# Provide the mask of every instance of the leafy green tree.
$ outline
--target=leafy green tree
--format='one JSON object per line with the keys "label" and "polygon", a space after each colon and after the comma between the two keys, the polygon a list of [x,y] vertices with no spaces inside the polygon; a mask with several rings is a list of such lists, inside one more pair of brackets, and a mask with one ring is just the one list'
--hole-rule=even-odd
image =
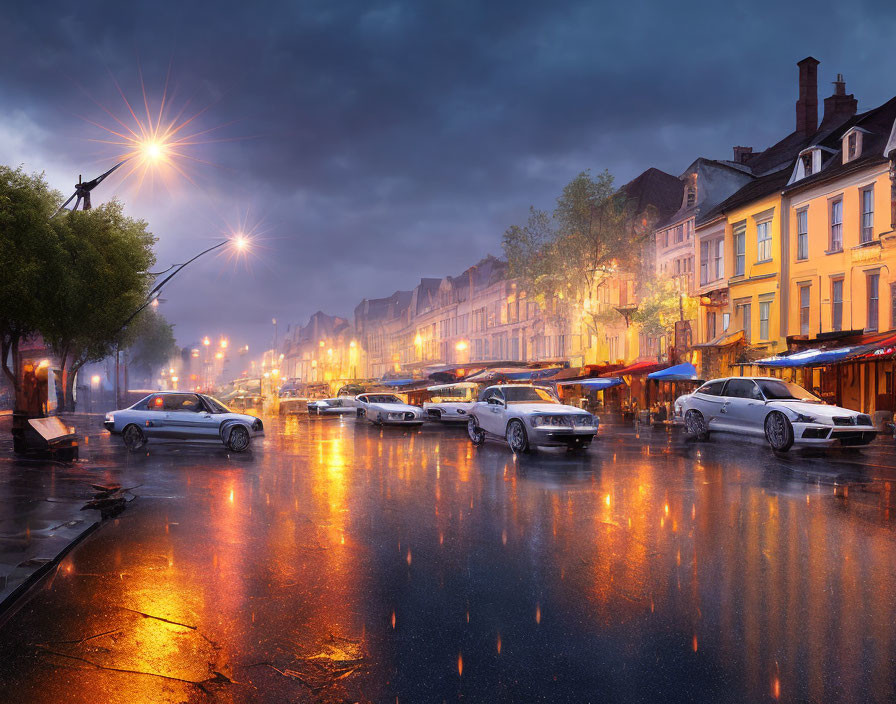
{"label": "leafy green tree", "polygon": [[522,226],[513,225],[504,233],[503,246],[509,263],[511,275],[520,279],[525,287],[543,303],[554,298],[583,304],[585,321],[594,332],[600,327],[599,306],[591,305],[599,284],[619,269],[631,270],[639,266],[641,246],[648,230],[646,213],[635,213],[623,194],[615,189],[613,176],[607,170],[595,177],[588,171],[584,171],[571,180],[562,190],[553,215],[531,207],[528,222]]}
{"label": "leafy green tree", "polygon": [[172,325],[160,314],[151,308],[146,308],[129,324],[124,336],[123,343],[127,352],[127,363],[131,369],[144,372],[151,376],[154,370],[167,364],[172,357],[177,353],[177,348]]}
{"label": "leafy green tree", "polygon": [[155,241],[145,222],[125,216],[120,202],[114,200],[92,210],[71,212],[56,217],[52,220],[61,252],[52,265],[57,275],[58,284],[55,288],[51,309],[41,328],[44,337],[57,356],[63,372],[64,384],[63,408],[72,410],[72,390],[77,372],[84,364],[100,360],[110,355],[122,340],[123,327],[133,312],[145,301],[149,282],[148,272],[155,260],[152,247]]}
{"label": "leafy green tree", "polygon": [[47,295],[57,283],[49,274],[47,263],[58,257],[58,241],[49,219],[61,201],[61,195],[49,188],[43,174],[27,174],[21,169],[0,165],[0,366],[16,394],[16,408],[20,408],[21,378],[19,346],[24,339],[43,330],[49,312]]}
{"label": "leafy green tree", "polygon": [[652,277],[641,285],[640,305],[631,318],[640,325],[642,332],[653,337],[666,336],[671,343],[674,335],[675,321],[696,319],[698,308],[696,299],[681,293],[679,284],[674,280]]}

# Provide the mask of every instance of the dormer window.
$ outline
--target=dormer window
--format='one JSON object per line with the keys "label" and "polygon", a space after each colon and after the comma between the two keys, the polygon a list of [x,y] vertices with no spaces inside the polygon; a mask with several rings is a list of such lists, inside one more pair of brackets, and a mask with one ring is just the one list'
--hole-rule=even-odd
{"label": "dormer window", "polygon": [[843,163],[850,162],[862,156],[863,138],[866,131],[859,127],[853,127],[845,133],[842,139],[842,157]]}
{"label": "dormer window", "polygon": [[696,202],[696,188],[692,186],[688,186],[687,190],[686,207],[692,207]]}
{"label": "dormer window", "polygon": [[795,165],[790,179],[787,185],[789,185],[820,172],[825,165],[825,161],[830,162],[830,155],[837,154],[836,150],[816,145],[805,149],[800,153]]}
{"label": "dormer window", "polygon": [[801,158],[803,165],[803,176],[805,177],[811,175],[813,172],[813,152],[808,152],[810,153],[803,154]]}

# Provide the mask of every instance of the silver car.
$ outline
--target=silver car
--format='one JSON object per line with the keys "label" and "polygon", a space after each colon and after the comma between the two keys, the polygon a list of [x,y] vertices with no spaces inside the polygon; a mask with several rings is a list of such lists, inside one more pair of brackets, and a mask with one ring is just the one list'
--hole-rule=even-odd
{"label": "silver car", "polygon": [[354,401],[351,397],[340,397],[336,398],[322,399],[307,402],[308,413],[314,415],[335,415],[356,414],[356,405]]}
{"label": "silver car", "polygon": [[515,453],[523,453],[536,446],[564,446],[571,450],[577,449],[584,450],[589,446],[598,430],[599,421],[597,417],[581,409],[563,404],[546,389],[531,385],[510,384],[487,387],[481,394],[469,413],[468,434],[474,445],[481,445],[488,436],[504,438]]}
{"label": "silver car", "polygon": [[112,433],[121,435],[125,445],[130,451],[138,451],[152,439],[171,439],[197,441],[220,441],[231,451],[242,452],[249,448],[252,438],[263,434],[263,423],[257,417],[233,412],[218,400],[208,395],[177,391],[160,391],[144,398],[128,408],[107,413],[103,425]]}
{"label": "silver car", "polygon": [[360,394],[354,398],[358,418],[365,417],[375,425],[396,425],[419,426],[424,422],[423,412],[421,408],[404,403],[400,398],[392,394],[376,392]]}
{"label": "silver car", "polygon": [[805,446],[828,446],[837,443],[846,446],[868,445],[878,433],[869,415],[827,404],[799,385],[776,378],[730,377],[707,382],[690,394],[679,397],[675,402],[674,412],[676,419],[683,422],[688,433],[699,439],[706,439],[712,431],[720,431],[764,437],[774,451],[788,451],[794,444]]}

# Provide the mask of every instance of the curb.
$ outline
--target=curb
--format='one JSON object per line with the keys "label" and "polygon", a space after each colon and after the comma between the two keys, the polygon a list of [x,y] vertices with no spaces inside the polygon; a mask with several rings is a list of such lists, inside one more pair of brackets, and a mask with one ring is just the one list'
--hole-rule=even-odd
{"label": "curb", "polygon": [[6,622],[22,607],[27,603],[30,592],[34,589],[52,572],[56,569],[61,562],[72,550],[101,526],[102,520],[95,522],[86,528],[83,532],[70,542],[51,560],[42,565],[30,575],[0,603],[0,629],[2,629]]}

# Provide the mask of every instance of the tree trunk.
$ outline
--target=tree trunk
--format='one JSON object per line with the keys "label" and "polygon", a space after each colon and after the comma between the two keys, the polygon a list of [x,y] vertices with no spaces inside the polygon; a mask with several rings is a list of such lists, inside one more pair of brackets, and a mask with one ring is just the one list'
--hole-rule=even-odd
{"label": "tree trunk", "polygon": [[66,412],[75,412],[74,388],[76,379],[78,372],[83,365],[83,362],[73,362],[66,373],[64,373],[64,403],[62,406]]}

